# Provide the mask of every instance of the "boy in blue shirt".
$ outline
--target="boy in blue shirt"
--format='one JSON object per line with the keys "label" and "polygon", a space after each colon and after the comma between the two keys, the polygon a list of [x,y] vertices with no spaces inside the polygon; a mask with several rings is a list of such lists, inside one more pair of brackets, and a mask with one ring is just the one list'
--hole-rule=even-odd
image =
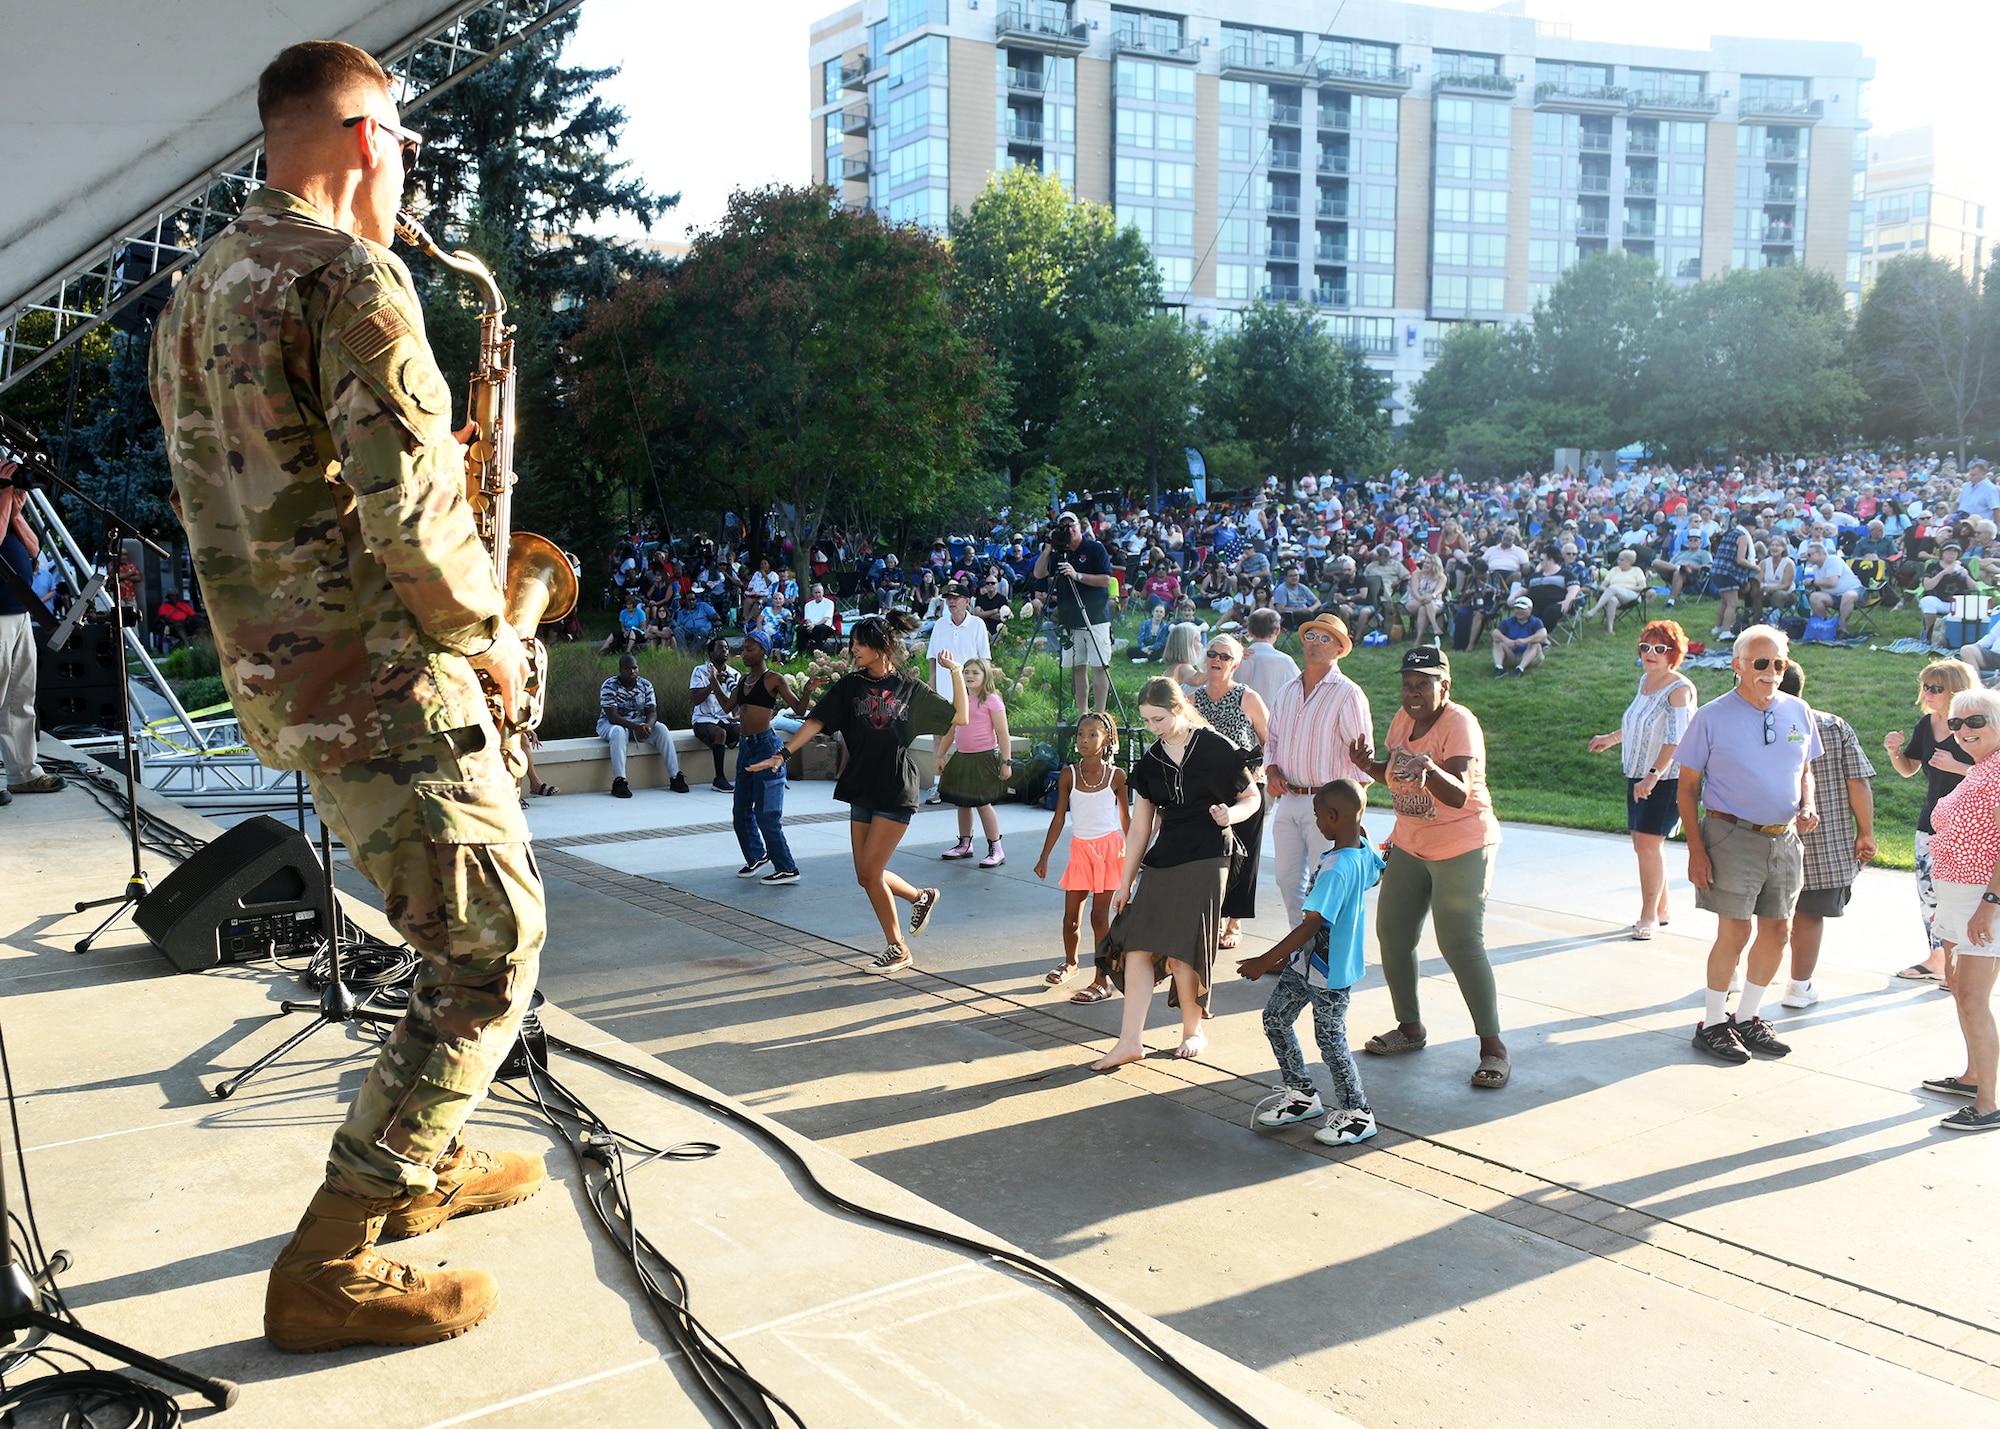
{"label": "boy in blue shirt", "polygon": [[1331,1076],[1336,1104],[1313,1139],[1327,1145],[1355,1144],[1377,1132],[1348,1042],[1344,1019],[1352,985],[1364,976],[1365,892],[1378,882],[1384,863],[1366,839],[1360,816],[1366,800],[1358,782],[1338,778],[1318,788],[1313,805],[1318,829],[1331,845],[1321,859],[1298,926],[1266,953],[1239,961],[1239,975],[1252,980],[1283,968],[1264,1013],[1264,1026],[1287,1090],[1284,1100],[1256,1116],[1257,1125],[1273,1129],[1321,1116],[1324,1110],[1297,1041],[1293,1026],[1306,1004],[1312,1005],[1315,1036]]}

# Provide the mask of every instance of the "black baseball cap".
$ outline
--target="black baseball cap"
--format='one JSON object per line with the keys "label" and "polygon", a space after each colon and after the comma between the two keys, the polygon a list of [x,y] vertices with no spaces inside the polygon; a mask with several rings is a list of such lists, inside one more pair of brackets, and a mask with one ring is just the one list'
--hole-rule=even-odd
{"label": "black baseball cap", "polygon": [[1430,645],[1417,645],[1404,653],[1400,669],[1402,673],[1416,672],[1450,678],[1450,668],[1447,655],[1441,648]]}

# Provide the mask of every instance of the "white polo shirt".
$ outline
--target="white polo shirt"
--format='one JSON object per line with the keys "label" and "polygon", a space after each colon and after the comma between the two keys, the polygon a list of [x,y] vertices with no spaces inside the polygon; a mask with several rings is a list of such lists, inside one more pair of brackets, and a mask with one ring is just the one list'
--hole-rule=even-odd
{"label": "white polo shirt", "polygon": [[935,623],[928,637],[927,655],[933,666],[934,686],[944,698],[952,699],[954,687],[952,674],[938,663],[937,657],[948,649],[961,663],[968,658],[991,658],[990,634],[986,623],[968,608],[962,623],[954,623],[949,610]]}

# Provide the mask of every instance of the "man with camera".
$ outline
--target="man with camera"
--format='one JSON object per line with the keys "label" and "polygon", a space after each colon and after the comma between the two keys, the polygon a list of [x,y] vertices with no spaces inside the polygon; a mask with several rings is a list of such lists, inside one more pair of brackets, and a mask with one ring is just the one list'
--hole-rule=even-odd
{"label": "man with camera", "polygon": [[[1085,535],[1081,521],[1073,512],[1063,512],[1046,534],[1033,569],[1034,578],[1049,580],[1055,600],[1056,616],[1068,640],[1061,656],[1062,668],[1073,671],[1075,706],[1079,714],[1089,709],[1105,711],[1108,699],[1111,645],[1109,599],[1112,568],[1108,552],[1101,543]],[[1091,703],[1085,703],[1085,671],[1090,671]]]}

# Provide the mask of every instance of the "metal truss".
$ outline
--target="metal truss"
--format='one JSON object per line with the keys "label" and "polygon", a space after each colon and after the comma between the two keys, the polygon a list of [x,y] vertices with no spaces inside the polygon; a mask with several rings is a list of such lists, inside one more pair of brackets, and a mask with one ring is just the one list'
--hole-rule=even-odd
{"label": "metal truss", "polygon": [[[165,204],[133,219],[49,281],[43,292],[7,313],[0,329],[0,393],[148,295],[163,298],[171,275],[191,264],[208,242],[240,213],[243,201],[262,181],[264,151],[260,139],[227,156],[172,196]],[[391,76],[393,93],[402,112],[409,115],[577,8],[583,0],[457,0],[446,16],[377,55]]]}

